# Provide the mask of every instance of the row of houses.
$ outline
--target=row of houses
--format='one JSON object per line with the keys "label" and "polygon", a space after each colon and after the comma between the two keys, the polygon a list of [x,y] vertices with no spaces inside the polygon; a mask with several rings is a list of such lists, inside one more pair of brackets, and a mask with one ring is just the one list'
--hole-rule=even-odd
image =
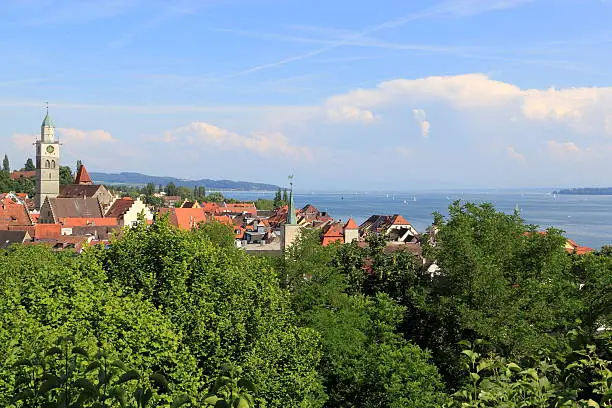
{"label": "row of houses", "polygon": [[78,171],[73,184],[61,187],[58,197],[46,197],[39,211],[33,209],[33,201],[24,194],[0,193],[0,248],[16,242],[44,243],[58,249],[72,248],[81,249],[85,244],[107,241],[113,232],[125,226],[133,225],[141,215],[150,223],[153,219],[152,211],[140,200],[127,197],[121,198],[116,197],[104,186],[94,184],[85,167],[81,166]]}

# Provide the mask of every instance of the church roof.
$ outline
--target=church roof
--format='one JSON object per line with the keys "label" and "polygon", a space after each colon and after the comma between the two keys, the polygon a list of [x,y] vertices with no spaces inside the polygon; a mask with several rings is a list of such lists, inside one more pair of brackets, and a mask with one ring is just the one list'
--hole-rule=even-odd
{"label": "church roof", "polygon": [[78,170],[77,173],[74,183],[75,184],[93,184],[93,182],[88,173],[84,165],[81,165]]}
{"label": "church roof", "polygon": [[70,197],[74,198],[85,197],[94,197],[103,186],[102,185],[84,184],[71,184],[60,187],[60,193],[59,197]]}
{"label": "church roof", "polygon": [[54,127],[54,123],[53,121],[47,112],[43,121],[41,125],[43,127]]}
{"label": "church roof", "polygon": [[48,198],[53,214],[56,219],[67,218],[103,218],[101,207],[97,198],[67,198],[59,197],[57,198]]}

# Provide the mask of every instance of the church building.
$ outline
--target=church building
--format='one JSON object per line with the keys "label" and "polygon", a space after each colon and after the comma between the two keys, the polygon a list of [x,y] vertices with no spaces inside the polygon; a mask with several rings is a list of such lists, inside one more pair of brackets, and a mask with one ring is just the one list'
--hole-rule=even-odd
{"label": "church building", "polygon": [[36,141],[36,184],[35,207],[38,211],[47,198],[56,198],[59,194],[59,187],[60,149],[60,145],[59,141],[55,139],[55,126],[48,112],[48,107],[46,115],[41,125],[41,132],[40,139]]}

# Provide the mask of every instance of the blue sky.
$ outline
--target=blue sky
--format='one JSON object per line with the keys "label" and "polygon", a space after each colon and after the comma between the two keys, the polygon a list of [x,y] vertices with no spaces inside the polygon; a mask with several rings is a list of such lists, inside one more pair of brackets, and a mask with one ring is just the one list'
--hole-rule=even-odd
{"label": "blue sky", "polygon": [[409,190],[416,188],[610,185],[612,139],[611,2],[602,0],[497,0],[377,1],[201,0],[197,1],[113,0],[100,1],[0,0],[0,153],[7,153],[16,168],[33,154],[32,145],[47,99],[63,145],[63,163],[70,166],[79,158],[93,171],[131,171],[188,178],[225,178],[285,184],[287,174],[296,174],[296,185],[309,189]]}

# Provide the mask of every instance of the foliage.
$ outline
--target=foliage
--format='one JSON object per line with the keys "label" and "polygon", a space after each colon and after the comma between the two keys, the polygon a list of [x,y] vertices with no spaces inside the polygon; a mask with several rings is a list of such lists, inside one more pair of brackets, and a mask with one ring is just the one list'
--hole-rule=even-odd
{"label": "foliage", "polygon": [[213,243],[221,247],[228,248],[234,248],[235,237],[234,232],[232,227],[217,221],[213,221],[211,222],[203,222],[199,223],[196,232],[205,236]]}
{"label": "foliage", "polygon": [[259,210],[272,210],[275,208],[274,201],[272,200],[260,198],[255,201],[255,207]]}
{"label": "foliage", "polygon": [[172,182],[171,182],[167,184],[164,190],[168,196],[177,196],[178,194],[178,189],[174,183]]}
{"label": "foliage", "polygon": [[288,202],[287,189],[282,190],[279,188],[275,194],[272,207],[274,208],[278,208],[288,204]]}
{"label": "foliage", "polygon": [[71,168],[68,166],[60,166],[59,171],[59,178],[60,186],[71,184],[74,182],[74,177],[72,173]]}
{"label": "foliage", "polygon": [[[101,348],[93,355],[85,348],[74,344],[73,339],[60,337],[54,346],[48,349],[44,353],[38,352],[31,357],[19,359],[15,364],[15,391],[11,402],[17,406],[74,407],[95,407],[128,406],[138,408],[159,406],[160,396],[168,391],[168,381],[162,373],[154,373],[147,380],[136,370],[128,370],[123,362],[115,359]],[[172,407],[178,407],[190,402],[183,396],[178,396],[172,403]]]}
{"label": "foliage", "polygon": [[0,402],[0,406],[7,406],[15,386],[15,378],[12,366],[21,358],[33,359],[40,351],[52,348],[59,337],[74,338],[77,345],[91,351],[92,355],[99,346],[110,355],[148,376],[157,371],[163,371],[173,385],[169,397],[184,393],[196,393],[202,377],[190,350],[185,346],[183,337],[166,316],[148,301],[134,294],[129,294],[122,288],[108,283],[97,259],[89,253],[81,256],[75,256],[68,252],[55,253],[42,246],[14,246],[0,258],[0,269],[4,275],[0,282],[0,337]]}
{"label": "foliage", "polygon": [[25,163],[24,166],[23,170],[26,171],[32,171],[36,170],[35,166],[32,159],[30,158],[28,158]]}
{"label": "foliage", "polygon": [[337,246],[321,247],[318,242],[318,233],[314,231],[304,231],[281,264],[285,286],[291,289],[294,308],[304,326],[312,328],[321,333],[324,353],[319,372],[323,377],[329,399],[326,407],[401,407],[440,406],[446,399],[437,369],[429,361],[429,355],[415,345],[404,340],[397,330],[405,312],[404,308],[400,306],[387,295],[380,293],[372,297],[348,294],[346,280],[333,261],[338,250]]}
{"label": "foliage", "polygon": [[562,407],[600,407],[612,406],[612,373],[609,360],[602,359],[597,353],[595,345],[588,345],[585,349],[574,351],[569,357],[569,361],[559,355],[555,358],[543,352],[530,366],[523,367],[496,354],[483,355],[476,350],[481,343],[478,339],[474,344],[463,341],[463,345],[471,347],[462,351],[465,369],[470,377],[464,388],[454,394],[454,406],[461,407]]}
{"label": "foliage", "polygon": [[2,170],[6,172],[10,172],[11,171],[10,166],[10,164],[8,156],[5,153],[3,160]]}
{"label": "foliage", "polygon": [[232,363],[242,368],[245,376],[255,383],[257,391],[254,396],[258,403],[270,407],[292,406],[315,407],[320,406],[321,385],[315,369],[320,358],[317,333],[309,329],[296,327],[287,294],[279,288],[275,274],[262,259],[252,257],[237,249],[221,247],[212,243],[205,233],[181,231],[170,226],[164,218],[149,226],[141,225],[124,231],[123,236],[113,242],[109,250],[98,250],[96,256],[100,259],[109,278],[129,292],[142,296],[164,312],[184,335],[184,345],[191,350],[205,376],[204,384],[211,384],[216,374],[222,368]]}
{"label": "foliage", "polygon": [[29,195],[33,195],[35,191],[35,177],[28,178],[20,177],[14,180],[10,178],[10,173],[5,171],[0,171],[0,191],[5,192],[27,193]]}

